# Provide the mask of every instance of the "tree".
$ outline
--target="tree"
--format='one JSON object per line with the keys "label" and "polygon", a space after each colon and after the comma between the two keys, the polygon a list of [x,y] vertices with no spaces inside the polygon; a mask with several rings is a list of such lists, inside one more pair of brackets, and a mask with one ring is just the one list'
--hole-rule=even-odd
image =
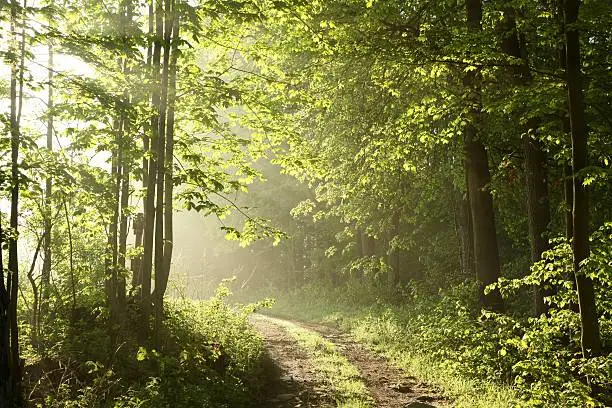
{"label": "tree", "polygon": [[589,208],[588,193],[581,174],[587,166],[588,156],[588,132],[586,123],[583,90],[583,82],[581,70],[581,59],[579,21],[580,0],[565,0],[563,12],[564,16],[566,53],[566,72],[572,151],[573,196],[573,242],[572,240],[574,271],[578,296],[582,333],[581,337],[582,351],[585,358],[599,355],[601,351],[601,345],[593,282],[583,269],[583,263],[589,256]]}

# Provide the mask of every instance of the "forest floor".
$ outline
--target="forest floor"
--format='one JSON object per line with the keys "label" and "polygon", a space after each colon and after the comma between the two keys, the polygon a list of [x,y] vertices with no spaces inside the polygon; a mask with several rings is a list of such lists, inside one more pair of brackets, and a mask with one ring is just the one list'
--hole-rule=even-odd
{"label": "forest floor", "polygon": [[259,332],[264,340],[267,354],[266,407],[272,408],[307,407],[337,407],[422,408],[447,407],[451,404],[434,388],[413,377],[404,374],[386,360],[353,340],[351,336],[333,327],[315,324],[290,321],[255,314],[251,319],[251,323]]}

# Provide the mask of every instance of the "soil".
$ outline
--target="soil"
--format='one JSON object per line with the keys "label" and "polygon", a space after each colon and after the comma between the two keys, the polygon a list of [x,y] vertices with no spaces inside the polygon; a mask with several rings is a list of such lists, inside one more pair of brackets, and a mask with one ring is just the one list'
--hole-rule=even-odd
{"label": "soil", "polygon": [[299,348],[296,341],[281,327],[264,318],[255,318],[251,319],[251,324],[259,331],[265,343],[266,355],[264,372],[266,373],[263,408],[295,408],[302,407],[323,408],[334,407],[335,403],[332,392],[321,379],[317,378],[315,370],[305,352]]}
{"label": "soil", "polygon": [[[251,322],[260,332],[265,342],[270,365],[269,373],[271,382],[268,392],[267,407],[335,407],[332,390],[327,388],[326,384],[319,380],[305,352],[299,348],[295,340],[279,325],[282,320],[264,317],[257,317]],[[404,374],[382,357],[375,354],[357,342],[349,335],[329,326],[292,322],[291,323],[318,333],[327,340],[335,344],[340,352],[360,371],[362,379],[379,408],[430,408],[450,406],[449,402],[433,387],[428,385],[416,378]]]}

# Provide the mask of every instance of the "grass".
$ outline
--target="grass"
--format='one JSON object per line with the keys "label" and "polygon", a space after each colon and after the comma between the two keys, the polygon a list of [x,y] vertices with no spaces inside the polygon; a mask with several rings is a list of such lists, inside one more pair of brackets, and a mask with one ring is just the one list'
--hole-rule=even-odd
{"label": "grass", "polygon": [[332,389],[338,408],[370,408],[376,406],[361,378],[359,371],[339,352],[334,344],[328,341],[316,332],[300,327],[288,321],[266,317],[264,317],[275,324],[284,328],[297,342],[299,346],[309,354],[315,370],[320,378]]}

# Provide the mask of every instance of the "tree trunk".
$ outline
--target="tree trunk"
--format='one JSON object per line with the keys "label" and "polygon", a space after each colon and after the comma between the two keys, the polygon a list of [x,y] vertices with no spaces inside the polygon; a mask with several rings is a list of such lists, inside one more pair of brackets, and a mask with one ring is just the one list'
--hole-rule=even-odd
{"label": "tree trunk", "polygon": [[157,35],[163,38],[163,65],[161,81],[161,92],[158,110],[159,119],[158,124],[157,157],[157,179],[155,223],[155,290],[154,294],[155,316],[155,332],[158,343],[163,315],[163,302],[164,250],[164,184],[166,168],[165,160],[166,144],[166,120],[168,93],[170,50],[172,27],[171,6],[171,0],[158,0],[157,6],[158,10],[156,17]]}
{"label": "tree trunk", "polygon": [[460,252],[460,256],[461,270],[464,276],[468,276],[471,277],[475,275],[473,237],[473,231],[469,197],[467,191],[464,193],[459,189],[454,187],[455,216],[461,245]]}
{"label": "tree trunk", "polygon": [[8,262],[8,277],[7,282],[8,302],[7,319],[9,334],[9,339],[7,395],[5,401],[9,401],[9,405],[16,406],[21,406],[24,398],[21,394],[21,363],[19,351],[19,338],[17,308],[19,284],[18,239],[19,196],[20,180],[19,168],[20,128],[19,120],[21,111],[23,92],[17,93],[18,81],[21,89],[23,85],[23,61],[25,57],[24,49],[26,36],[22,34],[21,53],[17,53],[17,35],[16,30],[18,5],[15,0],[11,4],[11,15],[10,28],[13,57],[11,61],[10,98],[11,173],[10,216],[10,224],[11,232],[8,244],[9,255]]}
{"label": "tree trunk", "polygon": [[9,314],[9,305],[10,297],[5,282],[4,264],[3,260],[4,234],[1,223],[2,216],[0,219],[0,401],[9,401],[11,397],[10,376],[10,337]]}
{"label": "tree trunk", "polygon": [[[118,257],[118,271],[116,293],[117,310],[120,316],[124,316],[126,305],[126,260],[128,225],[129,206],[130,188],[130,176],[132,165],[130,134],[131,127],[129,117],[125,112],[121,111],[121,120],[122,126],[120,150],[120,207]],[[123,36],[127,35],[127,27],[131,26],[133,13],[131,1],[126,3],[123,11],[121,27],[121,32]],[[119,61],[121,69],[126,76],[130,75],[129,59],[125,58]],[[127,89],[123,92],[124,104],[130,104],[130,95]]]}
{"label": "tree trunk", "polygon": [[[147,185],[145,197],[144,226],[143,241],[142,274],[141,306],[143,322],[142,332],[141,336],[147,339],[149,330],[149,322],[151,311],[151,283],[153,260],[154,240],[155,218],[155,191],[157,184],[157,150],[153,149],[158,147],[159,116],[158,109],[160,101],[160,76],[161,40],[159,37],[162,29],[157,29],[154,35],[150,33],[153,37],[153,47],[151,69],[151,73],[153,81],[153,89],[151,97],[151,103],[155,113],[153,115],[151,119],[151,134],[149,146],[150,156],[148,162],[147,181]],[[155,20],[161,20],[161,10],[155,7]],[[164,22],[155,24],[159,26]],[[152,6],[148,10],[153,11]],[[154,0],[150,0],[153,5]]]}
{"label": "tree trunk", "polygon": [[[547,170],[545,165],[546,161],[545,155],[538,141],[525,136],[523,141],[525,160],[525,172],[527,192],[528,223],[531,254],[531,262],[535,263],[541,260],[543,252],[549,249],[548,239],[546,235],[550,221],[550,210],[548,196]],[[537,316],[547,312],[548,308],[544,301],[544,297],[552,294],[550,289],[543,288],[542,286],[535,286],[534,291],[535,311]]]}
{"label": "tree trunk", "polygon": [[581,322],[581,335],[582,353],[585,358],[599,355],[601,351],[601,343],[595,299],[593,282],[581,268],[581,262],[588,258],[590,253],[589,244],[589,210],[588,193],[579,174],[587,166],[588,158],[587,141],[588,137],[585,113],[581,67],[579,32],[575,25],[578,20],[580,0],[564,0],[564,15],[566,54],[566,73],[572,148],[573,178],[573,258]]}
{"label": "tree trunk", "polygon": [[[137,292],[142,284],[141,267],[142,257],[142,253],[131,259],[132,281],[132,290]],[[143,233],[144,225],[144,218],[142,213],[139,213],[134,216],[132,223],[132,227],[134,232],[135,238],[135,248],[137,249],[142,248]]]}
{"label": "tree trunk", "polygon": [[[471,106],[470,119],[464,130],[464,136],[466,159],[466,168],[472,218],[473,222],[475,266],[477,278],[481,284],[481,301],[484,307],[501,313],[504,309],[503,299],[498,289],[493,290],[485,294],[484,287],[497,282],[500,275],[500,266],[492,197],[487,187],[490,182],[490,176],[487,152],[477,130],[481,108],[478,94],[479,88],[477,81],[476,71],[472,70],[466,73],[464,80],[469,95],[467,103]],[[482,5],[480,0],[466,0],[467,24],[469,33],[476,34],[481,31]]]}
{"label": "tree trunk", "polygon": [[121,115],[119,114],[114,126],[115,137],[111,161],[111,174],[113,181],[113,185],[112,210],[108,227],[108,237],[106,259],[106,286],[107,302],[110,312],[110,325],[114,325],[117,316],[116,303],[116,298],[118,267],[118,220],[120,208],[121,176],[120,166],[122,151],[122,127],[123,127]]}
{"label": "tree trunk", "polygon": [[162,293],[162,298],[166,290],[168,282],[171,266],[173,250],[173,183],[174,133],[175,113],[176,91],[176,81],[178,57],[178,43],[180,32],[179,26],[180,22],[179,14],[172,10],[172,17],[173,20],[172,31],[171,57],[169,61],[168,98],[168,102],[166,132],[166,149],[165,153],[166,161],[166,169],[164,183],[164,225],[165,229],[164,246],[164,254],[163,277],[160,288]]}
{"label": "tree trunk", "polygon": [[[49,172],[45,181],[44,222],[43,262],[41,274],[40,292],[39,293],[40,313],[41,317],[46,315],[48,302],[52,259],[51,245],[52,239],[52,177]],[[54,53],[52,43],[48,44],[48,81],[47,112],[46,147],[50,154],[53,152],[53,136],[54,116],[52,111],[54,104],[53,86],[54,70]],[[34,331],[36,336],[39,330],[39,324],[38,309],[33,310],[35,323]]]}
{"label": "tree trunk", "polygon": [[[117,308],[121,316],[125,310],[126,290],[126,257],[127,245],[128,221],[130,186],[130,168],[129,159],[122,157],[121,176],[121,197],[120,208],[121,206],[119,228],[118,271],[116,294]],[[126,134],[129,127],[125,117],[123,120]]]}
{"label": "tree trunk", "polygon": [[[530,135],[536,133],[540,122],[539,118],[529,118],[523,130],[523,144],[525,179],[527,198],[526,202],[527,206],[531,262],[535,263],[541,260],[542,253],[549,249],[548,240],[546,235],[550,221],[550,208],[548,194],[548,175],[546,165],[546,157],[538,139]],[[526,87],[532,85],[532,76],[528,66],[527,53],[523,37],[518,31],[516,25],[515,10],[509,7],[504,10],[502,49],[506,54],[522,60],[521,65],[514,66],[511,70],[514,85]],[[544,301],[544,297],[551,295],[550,291],[536,285],[534,289],[534,303],[536,316],[547,312],[548,308]]]}

